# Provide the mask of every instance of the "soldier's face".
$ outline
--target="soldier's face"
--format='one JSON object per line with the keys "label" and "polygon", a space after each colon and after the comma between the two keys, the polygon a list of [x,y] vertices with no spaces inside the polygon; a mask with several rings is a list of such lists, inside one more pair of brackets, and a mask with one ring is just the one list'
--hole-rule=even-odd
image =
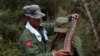
{"label": "soldier's face", "polygon": [[39,27],[40,25],[40,19],[32,19],[32,17],[29,21],[32,26],[35,27]]}
{"label": "soldier's face", "polygon": [[59,35],[61,38],[65,38],[66,34],[67,33],[59,33]]}

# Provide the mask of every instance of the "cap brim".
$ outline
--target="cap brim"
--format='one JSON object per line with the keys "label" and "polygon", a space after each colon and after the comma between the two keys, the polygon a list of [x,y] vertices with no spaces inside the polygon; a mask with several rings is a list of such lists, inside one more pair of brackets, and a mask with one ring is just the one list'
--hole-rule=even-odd
{"label": "cap brim", "polygon": [[38,15],[37,16],[40,18],[44,17],[46,15],[44,13],[40,12],[36,14]]}

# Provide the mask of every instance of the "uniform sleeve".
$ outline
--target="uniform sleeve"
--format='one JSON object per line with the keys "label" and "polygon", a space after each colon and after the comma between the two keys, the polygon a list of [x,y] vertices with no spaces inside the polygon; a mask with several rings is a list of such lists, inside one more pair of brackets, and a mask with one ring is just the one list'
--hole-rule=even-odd
{"label": "uniform sleeve", "polygon": [[69,23],[72,21],[71,16],[72,15],[69,15],[65,16],[69,19]]}
{"label": "uniform sleeve", "polygon": [[36,37],[34,36],[30,37],[32,36],[29,34],[23,34],[23,36],[21,36],[21,42],[20,46],[21,46],[25,53],[25,56],[52,56],[52,52],[42,52],[38,46],[37,41],[36,43],[33,39],[32,41],[32,37]]}
{"label": "uniform sleeve", "polygon": [[75,49],[77,52],[79,56],[84,56],[82,48],[82,46],[81,42],[82,42],[80,38],[79,37],[75,37],[74,40],[74,45]]}
{"label": "uniform sleeve", "polygon": [[41,26],[45,28],[47,32],[47,35],[51,35],[54,34],[54,23],[42,23]]}

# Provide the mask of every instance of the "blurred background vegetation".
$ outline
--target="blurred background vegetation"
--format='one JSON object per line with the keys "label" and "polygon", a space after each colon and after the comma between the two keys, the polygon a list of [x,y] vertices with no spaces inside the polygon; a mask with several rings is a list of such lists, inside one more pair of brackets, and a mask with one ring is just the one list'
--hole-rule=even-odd
{"label": "blurred background vegetation", "polygon": [[[84,8],[84,6],[81,0],[0,0],[0,56],[20,56],[20,53],[18,49],[17,44],[16,44],[22,32],[23,32],[25,23],[23,22],[25,21],[21,16],[23,13],[23,9],[22,11],[23,6],[31,4],[39,4],[42,10],[46,15],[46,17],[44,17],[42,21],[45,22],[52,22],[56,17],[61,16],[66,16],[68,15],[73,11],[77,9],[77,13],[78,11],[80,15],[80,20],[79,18],[78,23],[77,30],[75,31],[75,35],[78,35],[82,40],[82,45],[85,56],[100,56],[100,44],[97,48],[96,40],[95,42],[95,37],[90,24],[89,19],[87,16],[86,12]],[[98,40],[100,40],[100,16],[99,18],[100,14],[100,0],[86,0],[85,3],[88,3],[88,7],[93,19],[96,30],[98,34],[99,38]]]}

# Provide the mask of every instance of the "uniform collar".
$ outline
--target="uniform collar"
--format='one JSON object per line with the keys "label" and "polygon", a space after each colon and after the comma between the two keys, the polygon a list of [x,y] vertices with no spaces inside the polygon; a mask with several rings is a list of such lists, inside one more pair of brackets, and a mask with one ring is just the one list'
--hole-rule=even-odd
{"label": "uniform collar", "polygon": [[[35,34],[36,37],[39,42],[41,42],[42,38],[42,37],[38,31],[33,27],[31,26],[29,22],[27,22],[26,27],[25,25],[26,29],[28,29],[31,33]],[[48,41],[48,38],[46,34],[47,34],[46,30],[44,29],[43,28],[43,33],[46,41],[47,39]]]}

